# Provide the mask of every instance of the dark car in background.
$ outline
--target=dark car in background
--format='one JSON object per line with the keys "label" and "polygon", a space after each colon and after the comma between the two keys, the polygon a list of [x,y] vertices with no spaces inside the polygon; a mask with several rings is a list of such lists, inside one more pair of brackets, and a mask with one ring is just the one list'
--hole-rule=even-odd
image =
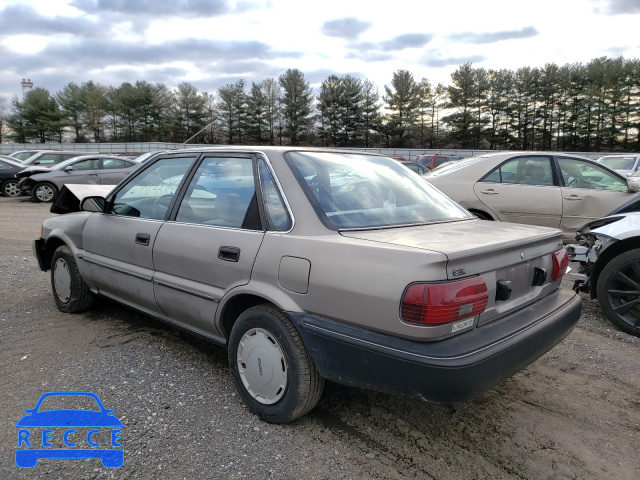
{"label": "dark car in background", "polygon": [[141,163],[114,156],[96,155],[89,155],[72,158],[49,169],[39,172],[29,169],[18,174],[20,189],[22,193],[31,195],[33,201],[40,202],[52,202],[64,184],[91,184],[116,185]]}
{"label": "dark car in background", "polygon": [[18,185],[18,181],[15,177],[16,174],[24,169],[24,165],[19,161],[7,156],[0,155],[0,194],[4,196],[11,197],[20,195],[20,190]]}

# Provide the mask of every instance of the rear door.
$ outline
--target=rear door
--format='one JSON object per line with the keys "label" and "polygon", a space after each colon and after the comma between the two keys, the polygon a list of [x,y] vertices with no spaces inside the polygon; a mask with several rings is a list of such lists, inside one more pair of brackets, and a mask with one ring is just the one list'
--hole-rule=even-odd
{"label": "rear door", "polygon": [[173,219],[162,226],[155,241],[153,252],[155,298],[164,314],[178,323],[184,323],[190,328],[205,334],[222,337],[223,333],[216,328],[214,321],[220,299],[233,288],[249,282],[253,265],[264,236],[263,225],[257,199],[255,160],[252,155],[232,154],[228,155],[207,155],[202,160],[186,189],[184,196],[174,210]]}
{"label": "rear door", "polygon": [[133,162],[130,162],[123,159],[101,158],[102,166],[100,173],[100,183],[107,185],[116,185],[129,175],[134,169],[130,168],[134,166]]}
{"label": "rear door", "polygon": [[531,155],[515,157],[506,161],[496,168],[474,185],[474,191],[477,197],[492,211],[496,214],[501,221],[559,228],[562,211],[562,202],[560,188],[555,184],[550,156]]}
{"label": "rear door", "polygon": [[191,154],[160,159],[117,190],[107,205],[109,213],[93,213],[88,220],[83,231],[84,255],[84,264],[83,275],[105,295],[156,314],[161,313],[155,301],[152,279],[154,270],[153,259],[153,249],[157,234],[164,223],[182,180],[195,161],[195,156]]}

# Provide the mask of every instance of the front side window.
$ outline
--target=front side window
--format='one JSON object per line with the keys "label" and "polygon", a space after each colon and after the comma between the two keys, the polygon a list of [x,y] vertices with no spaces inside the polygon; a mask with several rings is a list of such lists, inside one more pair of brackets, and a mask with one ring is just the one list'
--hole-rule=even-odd
{"label": "front side window", "polygon": [[595,163],[589,162],[584,160],[564,157],[566,158],[558,158],[558,162],[565,186],[576,188],[582,188],[602,190],[627,191],[628,189],[627,183],[609,171]]}
{"label": "front side window", "polygon": [[111,214],[160,220],[164,218],[183,178],[195,160],[193,157],[167,158],[159,160],[129,181],[116,195],[112,202]]}
{"label": "front side window", "polygon": [[369,228],[430,223],[473,218],[469,213],[421,178],[415,175],[404,166],[387,158],[360,154],[341,154],[325,152],[291,152],[286,155],[287,162],[322,220],[330,228]]}
{"label": "front side window", "polygon": [[553,186],[553,178],[550,161],[548,157],[533,156],[531,157],[519,157],[508,161],[497,167],[493,170],[480,181],[484,182],[545,186]]}
{"label": "front side window", "polygon": [[253,170],[253,162],[251,158],[235,157],[216,157],[203,159],[187,189],[177,214],[175,221],[225,227],[256,229],[261,229],[258,209],[255,200],[255,186]]}

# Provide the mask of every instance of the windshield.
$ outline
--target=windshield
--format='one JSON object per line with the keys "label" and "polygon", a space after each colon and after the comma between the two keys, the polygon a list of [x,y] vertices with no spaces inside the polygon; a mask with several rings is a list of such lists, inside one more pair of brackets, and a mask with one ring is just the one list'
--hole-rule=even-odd
{"label": "windshield", "polygon": [[344,229],[372,228],[399,225],[411,225],[473,218],[469,213],[416,174],[402,165],[388,158],[358,154],[341,154],[326,152],[291,152],[286,155],[289,165],[325,224],[331,228]]}
{"label": "windshield", "polygon": [[19,162],[23,162],[25,161],[36,154],[38,152],[30,151],[24,151],[22,152],[18,152],[11,155],[11,157],[19,161]]}
{"label": "windshield", "polygon": [[626,156],[622,157],[618,156],[611,156],[607,157],[602,157],[598,159],[598,163],[602,164],[612,169],[617,170],[632,170],[636,161],[636,157],[632,156]]}

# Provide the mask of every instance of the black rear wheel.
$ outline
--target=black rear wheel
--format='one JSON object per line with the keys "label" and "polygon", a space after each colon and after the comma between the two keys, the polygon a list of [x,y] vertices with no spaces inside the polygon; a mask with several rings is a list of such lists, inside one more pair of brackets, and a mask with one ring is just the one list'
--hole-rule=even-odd
{"label": "black rear wheel", "polygon": [[623,253],[609,261],[603,269],[598,279],[597,290],[597,297],[606,316],[620,329],[635,336],[640,336],[640,249],[634,249]]}

